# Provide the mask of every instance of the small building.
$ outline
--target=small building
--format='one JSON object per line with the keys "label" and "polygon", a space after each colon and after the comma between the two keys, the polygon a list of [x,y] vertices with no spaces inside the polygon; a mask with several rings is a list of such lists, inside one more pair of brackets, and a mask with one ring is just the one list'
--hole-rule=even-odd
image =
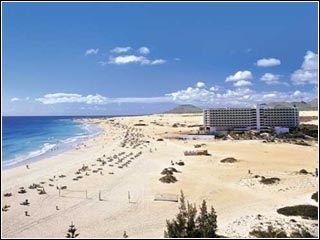
{"label": "small building", "polygon": [[275,133],[278,134],[289,133],[289,128],[285,127],[274,127]]}

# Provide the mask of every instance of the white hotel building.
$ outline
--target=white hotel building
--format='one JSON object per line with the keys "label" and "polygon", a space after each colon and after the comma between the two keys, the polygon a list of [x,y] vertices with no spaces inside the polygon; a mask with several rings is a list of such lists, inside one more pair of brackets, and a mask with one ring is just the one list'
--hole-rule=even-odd
{"label": "white hotel building", "polygon": [[235,130],[255,130],[259,131],[264,129],[277,127],[286,128],[299,127],[299,110],[295,107],[267,107],[264,105],[257,105],[256,107],[250,108],[215,108],[207,109],[203,110],[203,115],[204,125],[205,129],[210,129],[210,132],[222,131]]}

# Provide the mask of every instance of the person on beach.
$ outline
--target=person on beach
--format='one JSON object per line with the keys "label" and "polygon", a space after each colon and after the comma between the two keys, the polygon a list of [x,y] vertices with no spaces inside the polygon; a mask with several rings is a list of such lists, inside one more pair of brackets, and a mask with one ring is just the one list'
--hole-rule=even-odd
{"label": "person on beach", "polygon": [[27,163],[26,168],[29,169],[29,165]]}

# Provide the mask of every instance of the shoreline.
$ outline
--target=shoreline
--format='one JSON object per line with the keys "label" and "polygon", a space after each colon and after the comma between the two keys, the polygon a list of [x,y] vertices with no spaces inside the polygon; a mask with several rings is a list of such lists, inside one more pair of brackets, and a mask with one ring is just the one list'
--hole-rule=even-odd
{"label": "shoreline", "polygon": [[[121,238],[124,230],[131,238],[162,238],[166,225],[166,219],[173,219],[178,212],[179,203],[167,201],[153,201],[157,194],[179,194],[183,190],[186,200],[199,206],[203,199],[207,201],[208,207],[212,205],[217,213],[218,233],[231,237],[249,237],[249,231],[253,224],[258,224],[260,220],[254,218],[260,213],[265,222],[281,221],[284,225],[284,229],[289,229],[290,219],[294,219],[300,224],[307,227],[314,235],[316,228],[311,226],[319,221],[303,220],[299,217],[285,217],[276,213],[276,208],[298,204],[306,204],[319,205],[309,196],[318,189],[318,179],[310,174],[304,175],[296,174],[302,168],[311,173],[318,164],[318,143],[311,146],[301,146],[285,143],[266,144],[259,141],[208,141],[204,139],[183,141],[165,138],[169,134],[179,134],[179,131],[196,131],[196,128],[188,128],[187,125],[196,125],[201,123],[202,117],[198,115],[157,114],[145,116],[116,117],[105,119],[92,119],[88,121],[101,125],[105,133],[87,141],[85,146],[30,164],[30,170],[23,166],[2,171],[2,203],[11,205],[8,211],[2,213],[2,237],[32,237],[55,238],[64,237],[72,220],[82,238]],[[184,161],[185,166],[173,165],[179,172],[174,174],[178,181],[170,184],[160,182],[161,172],[164,168],[172,166],[171,161],[175,162]],[[183,156],[184,150],[194,150],[194,144],[205,144],[201,147],[208,150],[211,156]],[[277,184],[265,186],[254,180],[254,175],[269,177],[278,177],[282,180]],[[36,190],[27,188],[30,184],[44,182],[43,186],[47,194],[39,195]],[[235,163],[221,163],[220,160],[227,157],[234,157],[239,161]],[[184,123],[186,127],[173,129],[172,125],[177,122]],[[56,186],[67,186],[60,197]],[[21,206],[20,202],[29,199],[30,206]],[[17,194],[20,187],[24,187],[28,193]],[[12,197],[3,197],[6,192],[12,192]],[[91,171],[79,171],[86,165]],[[28,210],[29,218],[24,215],[24,210]],[[253,173],[248,175],[248,168]]]}
{"label": "shoreline", "polygon": [[[98,132],[93,133],[87,132],[87,135],[81,136],[74,135],[62,140],[57,141],[59,142],[63,142],[65,143],[58,143],[54,145],[57,145],[53,147],[38,155],[31,157],[22,159],[22,160],[14,162],[8,165],[1,162],[2,170],[5,171],[9,169],[16,168],[16,167],[29,165],[35,162],[41,161],[48,158],[58,155],[71,150],[78,147],[79,146],[83,145],[87,141],[100,135],[104,133],[104,129],[100,128],[98,124],[95,124],[89,121],[90,118],[85,119],[87,118],[79,117],[81,118],[77,119],[74,117],[70,117],[69,121],[74,121],[79,122],[84,124],[88,124],[95,125],[96,131]],[[33,152],[39,152],[44,147],[40,148],[31,152],[27,153],[29,154]],[[69,139],[74,139],[76,140],[70,142],[66,142]],[[8,162],[11,162],[15,159],[10,159],[12,160],[8,160]]]}

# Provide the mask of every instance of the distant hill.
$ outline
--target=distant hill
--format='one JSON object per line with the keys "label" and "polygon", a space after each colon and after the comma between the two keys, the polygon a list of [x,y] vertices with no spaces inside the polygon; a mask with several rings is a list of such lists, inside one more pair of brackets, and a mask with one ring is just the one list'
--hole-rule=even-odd
{"label": "distant hill", "polygon": [[295,106],[300,110],[317,110],[318,106],[318,98],[314,99],[308,103],[303,101],[299,102],[271,102],[266,105],[270,107],[284,106],[288,107]]}
{"label": "distant hill", "polygon": [[309,102],[309,105],[312,107],[318,108],[318,98],[314,99],[313,100]]}
{"label": "distant hill", "polygon": [[198,107],[188,104],[184,104],[186,105],[180,105],[171,110],[170,110],[164,113],[175,113],[179,114],[186,113],[202,113],[202,109]]}

